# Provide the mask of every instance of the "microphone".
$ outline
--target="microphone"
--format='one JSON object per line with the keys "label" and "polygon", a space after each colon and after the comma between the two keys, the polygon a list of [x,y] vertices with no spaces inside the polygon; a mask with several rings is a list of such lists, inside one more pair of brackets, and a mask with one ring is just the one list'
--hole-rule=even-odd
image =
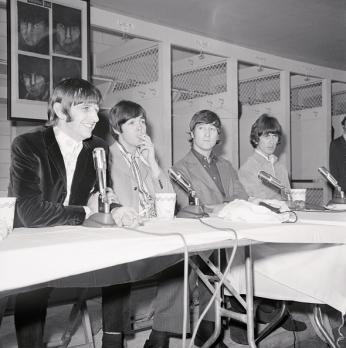
{"label": "microphone", "polygon": [[[106,178],[107,172],[107,163],[105,151],[102,147],[98,147],[93,150],[92,154],[93,158],[94,166],[96,173],[99,189],[99,205],[98,212],[93,214],[89,218],[84,221],[83,225],[89,227],[106,227],[112,225],[116,225],[110,212],[110,204],[107,198],[107,182]],[[101,202],[103,206],[103,211],[101,211],[100,206]]]}
{"label": "microphone", "polygon": [[193,189],[191,183],[185,178],[181,172],[175,171],[172,167],[168,171],[169,177],[183,189],[188,195],[189,201],[189,205],[185,207],[178,213],[177,217],[192,218],[198,218],[208,216],[204,211],[203,207],[200,204],[199,199],[196,195],[196,193]]}
{"label": "microphone", "polygon": [[341,190],[340,186],[339,186],[337,181],[331,173],[323,166],[321,167],[319,167],[318,170],[327,181],[330,182],[333,187],[337,189],[340,188],[340,190]]}
{"label": "microphone", "polygon": [[99,189],[100,194],[103,203],[106,203],[106,189],[107,185],[106,180],[106,174],[107,166],[105,150],[101,147],[100,147],[93,149],[93,153],[94,167],[96,171],[97,178]]}
{"label": "microphone", "polygon": [[327,203],[335,203],[344,204],[346,203],[345,200],[344,193],[341,188],[336,179],[324,166],[318,168],[319,173],[334,187],[336,191],[335,192],[337,196],[338,197],[334,197],[331,202]]}
{"label": "microphone", "polygon": [[270,174],[264,171],[260,171],[258,174],[258,178],[265,184],[269,186],[273,187],[279,190],[281,194],[285,199],[290,200],[290,190],[285,187],[279,180]]}
{"label": "microphone", "polygon": [[267,184],[269,184],[269,186],[273,186],[278,189],[281,190],[285,189],[285,188],[278,179],[273,176],[270,174],[264,171],[260,171],[258,174],[258,178],[263,182]]}
{"label": "microphone", "polygon": [[176,171],[172,168],[171,167],[168,171],[170,178],[172,178],[185,192],[189,194],[193,191],[191,185],[188,181],[183,175],[183,174],[178,171]]}

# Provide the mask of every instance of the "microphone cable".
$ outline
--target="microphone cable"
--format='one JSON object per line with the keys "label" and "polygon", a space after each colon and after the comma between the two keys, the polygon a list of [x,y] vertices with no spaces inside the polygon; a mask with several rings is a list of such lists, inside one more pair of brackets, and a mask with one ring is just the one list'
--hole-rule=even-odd
{"label": "microphone cable", "polygon": [[207,226],[216,230],[223,231],[227,231],[232,232],[232,237],[234,237],[235,244],[233,247],[232,253],[229,260],[222,277],[218,283],[213,294],[206,307],[200,316],[195,326],[191,339],[190,343],[188,348],[192,348],[194,345],[194,341],[199,327],[201,323],[207,312],[210,308],[216,298],[217,297],[221,287],[224,283],[231,267],[233,263],[238,247],[238,237],[237,232],[233,228],[227,227],[222,228],[210,224],[206,222],[199,218],[198,220],[203,224]]}
{"label": "microphone cable", "polygon": [[182,240],[184,249],[184,272],[183,305],[183,323],[182,344],[182,348],[186,347],[187,324],[187,316],[188,318],[187,312],[189,307],[188,303],[188,259],[189,261],[188,246],[186,240],[183,234],[179,233],[171,233],[163,234],[152,232],[142,231],[135,228],[127,227],[121,227],[130,231],[137,232],[142,234],[151,235],[162,237],[170,237],[174,236],[178,237]]}
{"label": "microphone cable", "polygon": [[341,348],[340,343],[340,342],[345,340],[346,338],[342,332],[341,330],[344,326],[345,322],[343,314],[341,312],[341,322],[340,327],[339,325],[337,329],[338,335],[338,337],[336,341],[336,344],[338,348]]}
{"label": "microphone cable", "polygon": [[[183,234],[177,232],[175,233],[162,234],[153,232],[142,231],[135,228],[127,227],[121,227],[127,230],[139,233],[148,235],[152,235],[162,237],[168,237],[175,236],[179,237],[182,241],[184,246],[184,275],[183,308],[183,323],[182,344],[182,348],[186,348],[187,324],[187,312],[189,307],[188,303],[188,259],[189,261],[188,246],[186,240]],[[199,326],[204,317],[211,306],[224,282],[233,263],[238,246],[238,236],[236,230],[229,227],[221,228],[207,223],[200,218],[199,217],[198,221],[203,224],[207,226],[216,230],[223,231],[228,231],[232,232],[232,236],[235,241],[230,259],[226,267],[223,275],[215,289],[214,293],[208,303],[205,309],[197,322],[190,341],[188,348],[192,348],[197,332]]]}

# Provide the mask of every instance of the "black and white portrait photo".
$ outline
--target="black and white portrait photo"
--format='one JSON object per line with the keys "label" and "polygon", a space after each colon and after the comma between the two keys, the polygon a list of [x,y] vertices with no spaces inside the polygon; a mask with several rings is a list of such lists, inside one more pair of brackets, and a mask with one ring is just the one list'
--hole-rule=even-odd
{"label": "black and white portrait photo", "polygon": [[33,100],[45,102],[49,100],[49,85],[50,81],[49,72],[49,60],[30,56],[22,55],[18,55],[18,73],[19,79],[18,83],[19,87],[19,99]]}
{"label": "black and white portrait photo", "polygon": [[18,2],[18,50],[26,51],[31,52],[42,54],[49,54],[49,12],[46,8],[21,2]]}
{"label": "black and white portrait photo", "polygon": [[53,29],[54,33],[53,38],[53,49],[54,53],[59,54],[77,57],[81,57],[81,12],[80,10],[64,6],[57,4],[53,4]]}
{"label": "black and white portrait photo", "polygon": [[53,57],[53,88],[62,80],[68,78],[81,78],[81,61],[73,59],[64,58],[58,57]]}

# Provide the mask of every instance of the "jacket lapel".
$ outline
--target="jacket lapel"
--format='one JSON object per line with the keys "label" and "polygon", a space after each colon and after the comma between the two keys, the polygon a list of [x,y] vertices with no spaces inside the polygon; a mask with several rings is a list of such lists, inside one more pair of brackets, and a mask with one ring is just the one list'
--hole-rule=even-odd
{"label": "jacket lapel", "polygon": [[88,170],[88,165],[90,160],[92,160],[92,155],[89,147],[84,141],[83,143],[83,147],[77,159],[76,166],[73,177],[71,187],[71,193],[74,192],[73,187],[78,187],[82,184],[82,180],[85,180],[85,176],[80,174],[82,173],[86,173]]}
{"label": "jacket lapel", "polygon": [[217,160],[216,165],[218,169],[221,180],[222,186],[224,190],[226,197],[230,191],[229,184],[230,186],[230,173],[229,173],[227,164],[223,161]]}
{"label": "jacket lapel", "polygon": [[62,155],[54,134],[53,127],[48,127],[45,133],[44,134],[44,140],[47,145],[47,148],[48,156],[52,164],[56,169],[59,175],[63,180],[65,186],[66,188],[66,172],[64,163]]}
{"label": "jacket lapel", "polygon": [[113,165],[117,167],[117,171],[121,172],[126,176],[130,178],[131,178],[132,174],[131,175],[131,170],[128,164],[121,154],[118,146],[115,142],[111,147],[110,150],[111,158],[111,162],[112,167]]}

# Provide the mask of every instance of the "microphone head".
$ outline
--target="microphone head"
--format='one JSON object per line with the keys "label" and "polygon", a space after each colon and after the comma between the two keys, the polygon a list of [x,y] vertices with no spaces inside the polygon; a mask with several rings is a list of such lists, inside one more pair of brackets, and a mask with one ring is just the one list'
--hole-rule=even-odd
{"label": "microphone head", "polygon": [[340,188],[337,181],[331,173],[323,166],[322,166],[318,168],[318,171],[323,175],[325,179],[331,183],[335,188]]}
{"label": "microphone head", "polygon": [[280,189],[280,190],[284,188],[284,187],[279,180],[274,177],[270,174],[264,171],[260,171],[258,174],[258,178],[263,182],[269,184],[270,186],[274,186],[276,188]]}
{"label": "microphone head", "polygon": [[168,171],[170,177],[178,184],[187,192],[189,193],[192,190],[191,185],[183,175],[181,172],[177,171],[176,171],[172,168],[171,167]]}
{"label": "microphone head", "polygon": [[101,195],[104,200],[106,196],[106,189],[107,185],[106,174],[107,165],[106,158],[105,150],[101,147],[98,147],[93,150],[93,155],[94,165],[96,172],[98,183],[100,195]]}
{"label": "microphone head", "polygon": [[100,147],[98,147],[93,150],[93,154],[94,164],[95,169],[99,169],[106,170],[107,168],[106,156],[104,148]]}
{"label": "microphone head", "polygon": [[318,168],[318,170],[322,175],[326,176],[330,173],[329,172],[324,166],[322,166]]}

